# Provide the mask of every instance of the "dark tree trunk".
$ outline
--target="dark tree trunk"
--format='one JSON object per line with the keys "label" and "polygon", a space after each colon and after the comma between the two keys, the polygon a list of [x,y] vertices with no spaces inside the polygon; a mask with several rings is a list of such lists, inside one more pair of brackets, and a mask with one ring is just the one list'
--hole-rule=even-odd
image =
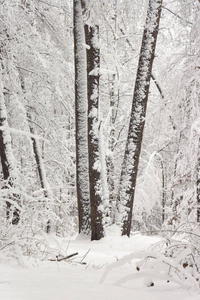
{"label": "dark tree trunk", "polygon": [[[196,189],[197,195],[197,222],[200,223],[200,156],[199,156],[198,160],[197,173],[197,191]],[[200,144],[200,138],[199,140],[199,146]],[[200,155],[200,153],[198,154]]]}
{"label": "dark tree trunk", "polygon": [[[51,196],[49,192],[49,188],[47,185],[46,173],[44,168],[42,155],[41,152],[39,143],[38,139],[32,136],[31,137],[33,147],[33,151],[35,158],[38,173],[41,186],[44,192],[44,196],[50,198]],[[30,123],[31,121],[31,117],[30,113],[27,113],[27,117],[29,124],[30,133],[33,135],[35,135],[34,129],[32,127]]]}
{"label": "dark tree trunk", "polygon": [[85,40],[85,36],[82,12],[81,0],[74,0],[74,37],[75,81],[75,110],[76,132],[76,173],[77,195],[78,206],[79,226],[79,233],[89,234],[90,230],[90,205],[89,198],[90,200],[89,183],[89,174],[88,151],[88,136],[87,132],[88,128],[87,120],[88,116],[87,97],[87,76],[86,55]]}
{"label": "dark tree trunk", "polygon": [[[39,141],[36,138],[32,137],[31,137],[33,148],[33,150],[36,162],[38,174],[39,176],[41,186],[43,190],[44,196],[46,198],[52,199],[52,192],[51,194],[49,185],[47,181],[45,167],[44,169],[43,159],[41,153]],[[50,219],[47,221],[46,232],[49,233],[50,233],[52,228]],[[29,125],[30,133],[34,135],[35,134],[33,129],[29,123]],[[30,124],[31,117],[29,113],[26,114]]]}
{"label": "dark tree trunk", "polygon": [[86,42],[89,47],[87,51],[87,70],[88,92],[88,142],[89,164],[90,195],[91,215],[91,240],[97,240],[101,239],[104,235],[103,224],[103,212],[101,207],[103,201],[101,181],[101,166],[100,162],[99,141],[99,118],[98,114],[99,110],[99,79],[100,57],[100,51],[98,45],[96,45],[98,41],[99,31],[99,26],[91,26],[85,25]]}
{"label": "dark tree trunk", "polygon": [[[6,109],[4,95],[3,90],[2,69],[1,71],[2,63],[0,58],[0,127],[2,127],[0,130],[0,153],[3,176],[5,183],[5,184],[3,188],[10,189],[15,188],[16,180],[16,171],[13,153],[12,150],[11,139],[7,118],[7,113]],[[11,219],[11,222],[13,225],[17,225],[20,219],[20,213],[18,209],[8,201],[6,201],[6,214],[8,219],[12,218]],[[10,190],[8,198],[10,198],[13,202],[13,200],[17,202],[19,200],[19,196],[16,194],[11,191],[13,190]]]}
{"label": "dark tree trunk", "polygon": [[117,223],[121,225],[122,235],[130,235],[132,217],[132,213],[138,168],[139,160],[141,149],[147,104],[152,67],[154,57],[160,17],[161,11],[162,0],[149,0],[149,5],[147,13],[147,17],[144,31],[142,41],[136,78],[131,114],[124,158],[122,166],[120,185],[117,202]]}

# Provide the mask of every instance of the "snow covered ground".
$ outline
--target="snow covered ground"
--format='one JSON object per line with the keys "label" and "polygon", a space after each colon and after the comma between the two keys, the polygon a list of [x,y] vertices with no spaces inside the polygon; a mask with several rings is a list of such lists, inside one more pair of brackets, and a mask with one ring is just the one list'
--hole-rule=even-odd
{"label": "snow covered ground", "polygon": [[[59,249],[58,252],[65,256],[77,252],[79,253],[71,260],[58,262],[52,261],[34,261],[31,259],[25,262],[25,267],[18,266],[12,261],[8,264],[3,263],[0,255],[0,300],[100,300],[175,300],[179,299],[184,300],[199,300],[200,296],[197,292],[186,286],[165,280],[155,274],[151,277],[145,270],[137,271],[136,266],[137,259],[133,259],[129,262],[125,260],[125,264],[118,266],[119,259],[133,252],[139,253],[151,249],[151,245],[154,245],[159,242],[159,238],[142,236],[138,233],[129,239],[126,237],[119,237],[112,235],[101,240],[92,242],[88,239],[79,236],[68,239],[60,240],[50,237],[50,242]],[[106,275],[107,266],[115,262],[117,262]],[[147,287],[149,279],[153,280],[155,286]],[[105,279],[100,283],[102,278]],[[52,256],[52,259],[56,258]]]}

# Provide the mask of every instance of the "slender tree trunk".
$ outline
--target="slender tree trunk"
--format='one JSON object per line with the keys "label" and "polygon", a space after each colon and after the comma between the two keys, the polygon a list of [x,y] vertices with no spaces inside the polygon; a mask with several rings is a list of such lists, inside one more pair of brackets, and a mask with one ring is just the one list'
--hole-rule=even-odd
{"label": "slender tree trunk", "polygon": [[[31,137],[33,148],[33,150],[36,162],[38,174],[39,176],[41,186],[43,190],[44,196],[45,198],[49,199],[53,199],[52,191],[51,190],[48,181],[47,182],[46,172],[42,156],[38,139],[34,137]],[[52,229],[52,225],[50,220],[47,221],[46,232],[49,233],[50,233]],[[30,134],[35,134],[33,129],[29,123]],[[27,115],[29,121],[30,123],[31,117],[29,113],[28,112]]]}
{"label": "slender tree trunk", "polygon": [[89,198],[90,200],[89,183],[89,174],[88,151],[88,136],[87,132],[88,128],[87,117],[88,110],[87,101],[87,72],[86,59],[85,36],[82,12],[81,0],[74,0],[74,36],[75,70],[75,110],[76,132],[76,173],[77,195],[78,206],[79,224],[79,233],[89,234],[90,230],[90,205]]}
{"label": "slender tree trunk", "polygon": [[114,165],[113,158],[115,142],[115,129],[116,113],[117,115],[116,109],[115,88],[114,90],[115,84],[115,73],[112,77],[111,81],[110,96],[110,109],[111,113],[110,120],[110,125],[109,144],[109,155],[107,158],[108,181],[110,195],[109,196],[110,200],[110,204],[112,205],[114,201],[115,186],[114,181]]}
{"label": "slender tree trunk", "polygon": [[[197,169],[197,190],[196,188],[197,196],[197,222],[200,223],[200,152],[199,155]],[[199,146],[200,144],[200,138],[199,140]]]}
{"label": "slender tree trunk", "polygon": [[99,26],[91,26],[85,25],[86,42],[89,47],[87,51],[87,67],[88,89],[88,143],[89,165],[90,194],[91,216],[91,240],[97,240],[101,239],[104,235],[103,222],[103,214],[104,212],[102,208],[103,199],[103,195],[101,179],[101,167],[99,141],[99,112],[99,79],[100,57],[100,53],[98,43],[99,30]]}
{"label": "slender tree trunk", "polygon": [[[33,146],[33,152],[35,157],[37,168],[38,173],[40,181],[41,186],[44,192],[44,196],[50,198],[52,198],[52,193],[50,189],[49,184],[47,180],[45,167],[44,165],[43,158],[41,152],[41,148],[38,139],[34,137],[31,137],[32,142]],[[30,113],[27,113],[27,117],[29,124],[30,133],[33,135],[35,135],[34,129],[32,127],[30,123],[31,121],[31,117]]]}
{"label": "slender tree trunk", "polygon": [[[49,184],[47,180],[46,173],[40,148],[39,140],[37,138],[33,137],[31,137],[31,139],[33,147],[33,151],[35,158],[37,169],[41,186],[43,190],[44,196],[44,197],[49,199],[53,199],[52,192],[50,188]],[[18,69],[19,77],[21,85],[22,92],[25,94],[26,93],[26,89],[23,75]],[[31,125],[31,114],[28,110],[26,113],[26,114],[28,122],[29,128],[31,134],[35,135],[35,133],[33,128]],[[46,232],[49,233],[50,233],[51,229],[51,222],[49,221],[47,221]]]}
{"label": "slender tree trunk", "polygon": [[[115,173],[114,156],[114,152],[116,141],[116,121],[118,112],[119,100],[119,84],[116,90],[116,83],[118,79],[119,81],[119,76],[118,71],[116,65],[116,73],[118,74],[114,74],[110,76],[108,76],[109,84],[110,107],[110,124],[109,141],[108,145],[109,149],[109,153],[107,157],[107,172],[109,192],[109,198],[111,210],[111,213],[112,223],[114,222],[116,203],[115,198],[116,200],[115,193],[116,195],[115,186]],[[118,0],[113,1],[113,11],[114,9],[113,16],[114,21],[113,36],[113,49],[114,57],[116,54],[118,30]]]}
{"label": "slender tree trunk", "polygon": [[[3,187],[8,189],[12,188],[15,188],[17,175],[16,171],[15,160],[13,154],[11,142],[11,137],[9,129],[9,127],[7,119],[7,113],[6,109],[4,96],[3,91],[2,65],[2,64],[1,60],[0,62],[0,153],[3,176],[3,177],[5,181],[5,187]],[[11,218],[11,221],[13,225],[17,225],[20,219],[20,216],[19,211],[17,208],[13,207],[9,201],[6,202],[7,208],[7,219]],[[19,196],[14,193],[11,190],[11,192],[7,198],[11,197],[10,198],[15,201],[19,200]],[[11,216],[11,212],[12,210],[12,214]]]}
{"label": "slender tree trunk", "polygon": [[132,213],[138,168],[139,160],[141,149],[143,133],[144,128],[146,111],[152,67],[154,57],[160,17],[161,11],[162,0],[149,0],[146,23],[143,35],[141,48],[137,73],[133,98],[132,108],[128,134],[124,158],[122,166],[120,184],[117,202],[117,217],[116,221],[121,227],[122,235],[130,235],[132,217]]}

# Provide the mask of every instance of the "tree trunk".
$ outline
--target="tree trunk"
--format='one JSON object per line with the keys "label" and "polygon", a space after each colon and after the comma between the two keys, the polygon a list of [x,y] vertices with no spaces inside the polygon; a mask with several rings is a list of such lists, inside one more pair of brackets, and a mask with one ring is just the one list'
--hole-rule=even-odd
{"label": "tree trunk", "polygon": [[[199,155],[198,159],[197,172],[197,190],[196,188],[197,196],[197,222],[200,223],[200,152]],[[199,146],[200,144],[200,138],[199,140]]]}
{"label": "tree trunk", "polygon": [[116,78],[115,74],[114,74],[111,79],[110,98],[110,109],[111,113],[110,120],[110,125],[109,144],[109,154],[107,157],[107,164],[108,176],[109,194],[110,204],[113,208],[115,196],[114,198],[115,188],[115,179],[114,175],[115,171],[114,162],[113,160],[115,143],[116,142],[115,137],[115,125],[117,113],[117,107],[115,93],[115,82]]}
{"label": "tree trunk", "polygon": [[103,222],[103,208],[102,204],[103,200],[103,194],[101,180],[101,167],[99,145],[99,131],[100,127],[99,120],[99,77],[100,57],[100,53],[98,45],[99,27],[97,26],[91,26],[85,25],[86,42],[89,47],[87,51],[87,67],[88,89],[88,143],[89,165],[90,194],[91,216],[91,240],[97,240],[101,239],[104,235]]}
{"label": "tree trunk", "polygon": [[[33,151],[35,158],[37,169],[41,186],[43,190],[44,196],[46,198],[52,199],[53,198],[51,189],[50,188],[49,184],[46,177],[46,171],[44,165],[42,156],[40,148],[39,140],[36,138],[32,136],[31,135],[31,139],[33,147]],[[32,135],[36,135],[35,134],[33,127],[31,125],[32,117],[31,119],[31,114],[28,110],[26,113],[26,114],[30,132]],[[26,94],[26,89],[23,75],[20,70],[18,70],[21,87],[23,93]],[[46,229],[47,234],[48,233],[50,233],[51,229],[51,223],[48,219]]]}
{"label": "tree trunk", "polygon": [[[111,219],[113,224],[114,222],[116,204],[115,197],[116,193],[115,188],[115,172],[114,155],[114,151],[116,143],[116,122],[118,113],[119,99],[119,85],[115,83],[119,80],[118,68],[116,64],[116,74],[108,75],[109,88],[110,108],[110,118],[109,139],[108,144],[109,152],[107,155],[107,172],[109,192],[109,199],[111,210]],[[117,45],[118,39],[117,41],[118,31],[117,33],[118,27],[118,0],[113,1],[113,18],[114,22],[113,31],[113,54],[115,57],[117,53],[116,51]]]}
{"label": "tree trunk", "polygon": [[[36,164],[41,186],[43,190],[44,196],[46,198],[50,200],[51,199],[53,199],[52,191],[51,190],[48,181],[47,182],[46,172],[40,148],[40,145],[38,139],[34,137],[31,137],[33,148]],[[50,233],[52,229],[51,221],[49,220],[47,221],[46,232],[49,233]],[[29,123],[29,125],[30,133],[34,135],[35,134],[33,129]],[[30,124],[31,117],[32,116],[28,113],[26,114]]]}
{"label": "tree trunk", "polygon": [[75,110],[76,132],[76,173],[77,195],[78,206],[79,226],[79,233],[89,234],[90,230],[90,204],[89,200],[90,196],[89,187],[88,142],[87,127],[88,126],[87,119],[88,108],[87,103],[87,73],[86,58],[85,37],[82,12],[81,0],[74,0],[74,36],[75,70]]}
{"label": "tree trunk", "polygon": [[[3,177],[4,181],[5,179],[5,184],[4,188],[11,189],[9,188],[15,187],[16,183],[17,174],[16,173],[15,160],[13,154],[11,142],[11,137],[9,129],[9,127],[7,119],[7,113],[6,109],[4,96],[3,91],[2,65],[2,64],[1,60],[0,63],[0,154],[2,167]],[[11,221],[13,225],[17,225],[20,219],[19,210],[15,207],[13,207],[9,201],[6,201],[7,211],[6,210],[7,218],[10,219],[11,217]],[[17,201],[19,198],[19,196],[12,192],[11,192],[7,198],[11,197],[11,200]],[[11,212],[12,210],[12,214],[11,216]]]}
{"label": "tree trunk", "polygon": [[154,57],[160,17],[162,0],[149,0],[149,4],[147,14],[146,23],[143,35],[138,67],[133,98],[132,108],[128,134],[124,158],[122,167],[118,197],[117,202],[117,217],[116,221],[121,227],[122,235],[130,235],[134,197],[139,160],[141,149],[143,133],[144,128],[146,111],[152,67]]}

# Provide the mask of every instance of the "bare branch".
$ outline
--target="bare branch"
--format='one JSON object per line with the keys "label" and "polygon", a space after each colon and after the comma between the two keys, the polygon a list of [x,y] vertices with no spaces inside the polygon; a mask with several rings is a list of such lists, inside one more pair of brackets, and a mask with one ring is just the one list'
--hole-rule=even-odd
{"label": "bare branch", "polygon": [[[154,76],[155,75],[151,74],[151,77],[155,84],[162,98],[163,100],[164,98],[164,96],[161,88]],[[127,43],[132,50],[132,51],[136,51],[135,50],[130,41],[127,36],[125,39]],[[120,32],[124,35],[122,36],[125,36],[125,34],[124,30],[120,27],[119,28]]]}
{"label": "bare branch", "polygon": [[[181,20],[189,24],[193,25],[193,23],[189,21],[185,20],[176,13],[175,13],[168,8],[166,7],[164,7],[162,8],[168,11],[174,15]],[[200,3],[200,0],[198,0],[199,1]]]}
{"label": "bare branch", "polygon": [[78,255],[78,252],[74,253],[65,257],[60,258],[59,259],[57,255],[56,258],[57,259],[49,259],[49,261],[57,261],[58,262],[72,258],[74,256]]}

